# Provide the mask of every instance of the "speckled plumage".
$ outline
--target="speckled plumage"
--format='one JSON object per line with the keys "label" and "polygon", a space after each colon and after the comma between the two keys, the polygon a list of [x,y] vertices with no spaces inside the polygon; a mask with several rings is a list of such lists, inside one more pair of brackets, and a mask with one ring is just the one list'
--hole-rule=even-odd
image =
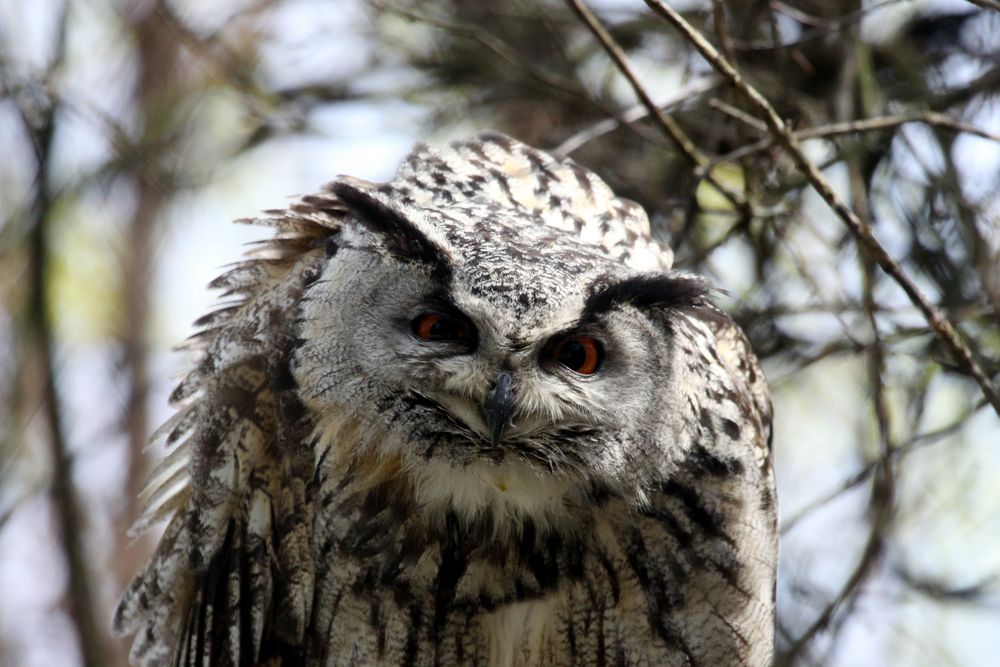
{"label": "speckled plumage", "polygon": [[[497,134],[484,134],[442,149],[418,147],[387,185],[340,177],[319,194],[252,222],[275,227],[274,237],[213,283],[233,301],[200,321],[201,331],[190,341],[198,362],[172,396],[179,412],[157,432],[170,451],[150,480],[148,509],[136,529],[167,520],[157,553],[124,594],[114,622],[120,633],[137,633],[131,658],[136,665],[652,665],[706,667],[771,664],[776,546],[774,493],[769,451],[770,405],[766,384],[744,335],[710,300],[703,280],[671,270],[672,254],[653,241],[642,208],[618,198],[591,172]],[[582,333],[603,344],[604,361],[593,376],[576,373],[545,356],[553,342]],[[428,342],[415,336],[412,321],[428,310],[458,313],[474,330],[474,343]],[[510,380],[511,413],[498,437],[485,406],[497,393],[500,373]]]}

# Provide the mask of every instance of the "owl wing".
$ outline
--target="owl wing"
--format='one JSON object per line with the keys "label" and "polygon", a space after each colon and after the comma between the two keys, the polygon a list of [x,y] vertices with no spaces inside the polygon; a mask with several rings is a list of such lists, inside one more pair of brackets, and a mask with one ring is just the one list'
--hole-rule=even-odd
{"label": "owl wing", "polygon": [[715,335],[716,349],[730,374],[744,390],[744,395],[760,422],[759,436],[753,444],[755,461],[762,466],[770,465],[773,410],[769,389],[763,371],[747,337],[741,328],[727,315],[713,308],[711,315],[704,318]]}
{"label": "owl wing", "polygon": [[196,323],[202,329],[183,346],[195,350],[196,365],[171,395],[178,412],[152,436],[167,452],[147,482],[147,506],[132,530],[137,534],[162,521],[168,522],[155,554],[126,590],[115,613],[114,627],[121,634],[137,633],[129,659],[136,665],[269,665],[272,657],[285,655],[284,665],[293,664],[310,616],[313,565],[310,544],[311,513],[307,492],[315,467],[309,441],[311,425],[307,412],[297,399],[288,364],[295,342],[296,311],[302,292],[316,278],[322,264],[324,243],[339,227],[344,208],[332,194],[304,198],[286,211],[270,211],[268,217],[244,221],[274,227],[274,238],[257,245],[247,258],[211,283],[231,300]]}

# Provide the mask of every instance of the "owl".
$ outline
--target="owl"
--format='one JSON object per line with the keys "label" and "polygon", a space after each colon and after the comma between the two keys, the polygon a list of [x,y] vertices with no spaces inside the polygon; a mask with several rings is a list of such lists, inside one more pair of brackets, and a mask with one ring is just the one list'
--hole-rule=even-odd
{"label": "owl", "polygon": [[775,497],[770,456],[771,407],[764,377],[742,331],[713,303],[711,287],[700,277],[672,270],[672,252],[652,239],[647,215],[637,204],[615,196],[594,173],[499,134],[487,133],[439,149],[418,145],[387,184],[341,176],[316,194],[251,222],[274,228],[273,236],[213,283],[228,301],[196,323],[193,368],[172,394],[177,413],[154,434],[167,452],[148,482],[146,511],[133,530],[166,523],[157,551],[123,594],[114,622],[117,632],[135,634],[131,662],[145,666],[545,665],[765,666],[772,658],[776,556]]}

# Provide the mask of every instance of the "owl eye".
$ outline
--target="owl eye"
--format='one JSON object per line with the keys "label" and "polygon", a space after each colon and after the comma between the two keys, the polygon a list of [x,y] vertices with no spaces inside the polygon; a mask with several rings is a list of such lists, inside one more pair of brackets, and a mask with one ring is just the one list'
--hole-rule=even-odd
{"label": "owl eye", "polygon": [[418,315],[411,323],[413,334],[421,340],[432,342],[459,342],[471,344],[474,336],[471,326],[465,321],[439,313],[429,312]]}
{"label": "owl eye", "polygon": [[597,371],[603,359],[603,348],[599,341],[589,336],[580,335],[561,339],[550,345],[546,350],[545,356],[557,362],[570,370],[582,375],[592,375]]}

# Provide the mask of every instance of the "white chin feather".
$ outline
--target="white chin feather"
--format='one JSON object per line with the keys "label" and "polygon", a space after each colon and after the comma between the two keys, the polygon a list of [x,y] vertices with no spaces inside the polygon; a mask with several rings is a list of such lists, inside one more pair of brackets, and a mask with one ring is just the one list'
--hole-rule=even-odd
{"label": "white chin feather", "polygon": [[567,519],[565,499],[567,494],[575,485],[573,479],[539,470],[522,461],[509,460],[499,463],[480,461],[464,465],[431,459],[413,470],[412,475],[418,506],[432,514],[454,512],[461,518],[471,522],[492,510],[498,518],[507,518],[516,523],[530,517],[539,527]]}

